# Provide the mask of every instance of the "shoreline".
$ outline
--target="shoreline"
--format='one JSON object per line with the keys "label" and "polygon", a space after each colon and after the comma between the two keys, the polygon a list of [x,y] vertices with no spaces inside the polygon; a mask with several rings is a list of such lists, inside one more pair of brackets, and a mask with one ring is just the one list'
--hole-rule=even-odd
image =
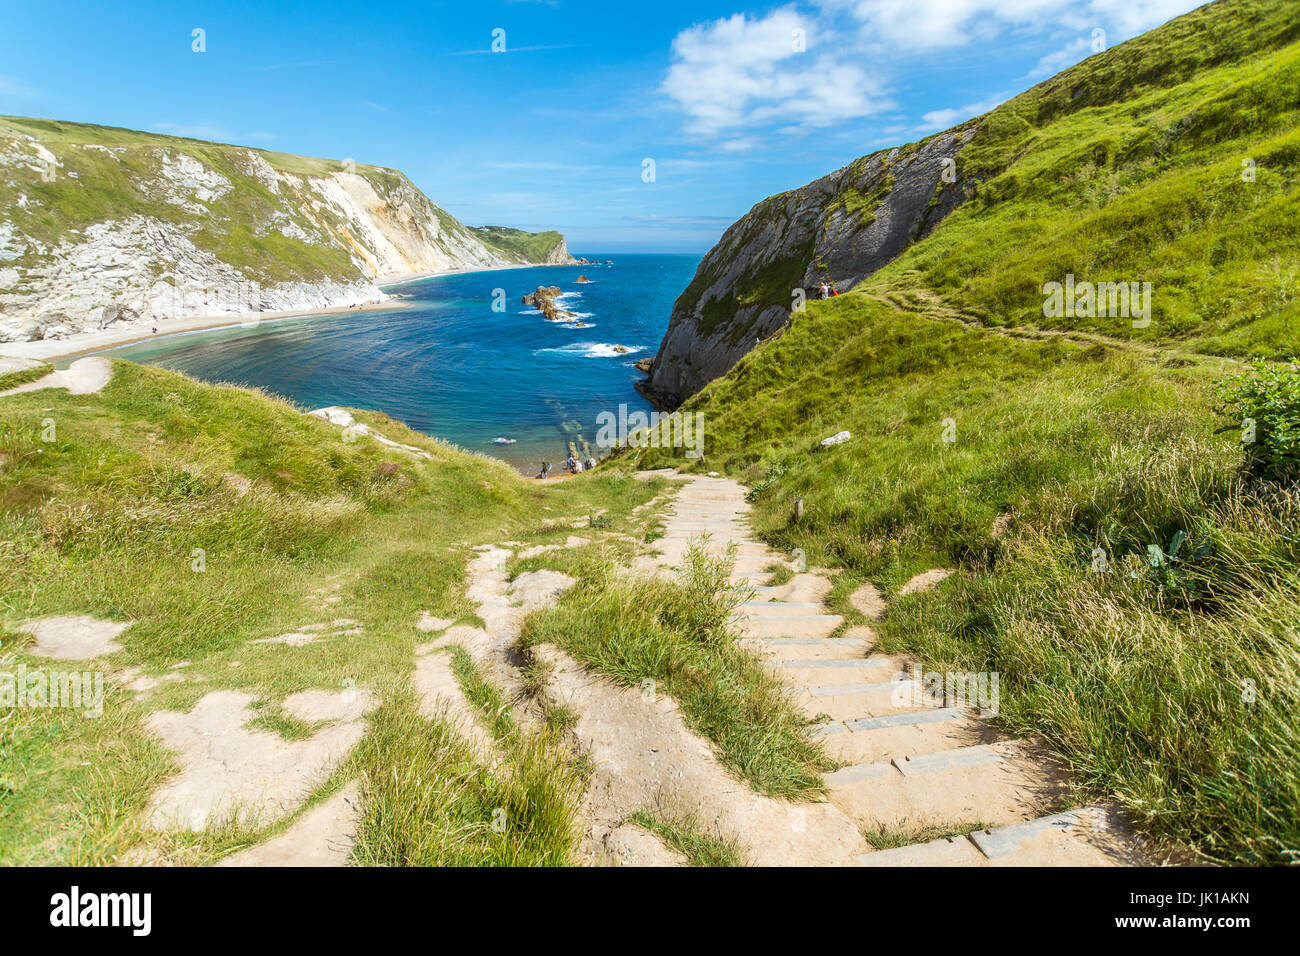
{"label": "shoreline", "polygon": [[[170,320],[155,333],[149,326],[132,326],[116,329],[82,333],[69,338],[0,343],[0,355],[15,358],[27,358],[50,362],[79,357],[141,342],[200,332],[243,327],[253,328],[259,325],[327,315],[403,309],[407,307],[400,298],[357,305],[334,306],[318,309],[196,316]],[[462,274],[553,266],[562,267],[568,264],[528,263],[429,272],[385,275],[371,280],[381,289],[427,279]]]}

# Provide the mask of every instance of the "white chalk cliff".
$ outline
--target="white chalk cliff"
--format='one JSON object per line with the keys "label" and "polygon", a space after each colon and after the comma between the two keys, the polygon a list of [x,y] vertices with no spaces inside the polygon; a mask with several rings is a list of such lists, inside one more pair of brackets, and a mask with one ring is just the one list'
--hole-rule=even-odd
{"label": "white chalk cliff", "polygon": [[0,116],[0,342],[30,341],[135,325],[160,327],[177,318],[334,307],[383,301],[378,281],[399,275],[522,264],[571,262],[562,235],[546,233],[525,253],[492,243],[492,233],[477,234],[434,204],[399,171],[344,161],[320,160],[133,131]]}

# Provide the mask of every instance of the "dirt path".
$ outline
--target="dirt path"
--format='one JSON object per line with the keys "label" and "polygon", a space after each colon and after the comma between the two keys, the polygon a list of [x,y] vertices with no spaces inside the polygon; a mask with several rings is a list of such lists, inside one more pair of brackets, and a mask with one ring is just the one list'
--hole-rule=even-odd
{"label": "dirt path", "polygon": [[[860,294],[900,312],[916,312],[931,317],[957,322],[967,327],[1025,341],[1065,340],[1080,346],[1098,345],[1163,361],[1172,356],[1186,360],[1219,366],[1225,373],[1245,367],[1245,363],[1240,359],[1189,350],[1171,342],[1152,343],[1119,338],[1101,333],[1075,329],[1069,330],[1034,327],[989,325],[977,316],[949,305],[942,296],[930,290],[916,287],[907,287]],[[907,294],[913,296],[916,301],[906,301]]]}
{"label": "dirt path", "polygon": [[[860,865],[1119,865],[1140,862],[1140,846],[1106,808],[1070,806],[1068,778],[1033,742],[1006,738],[976,706],[955,698],[969,688],[963,683],[927,691],[927,677],[908,660],[875,651],[876,635],[870,626],[853,627],[836,637],[843,620],[823,607],[831,582],[816,571],[797,574],[782,586],[770,586],[765,568],[781,560],[748,532],[743,485],[721,478],[694,478],[681,490],[659,544],[662,564],[676,567],[693,539],[708,533],[710,550],[721,552],[730,544],[738,551],[732,580],[755,587],[755,599],[742,607],[744,641],[785,679],[830,754],[845,765],[825,777],[830,790],[829,806],[809,804],[806,842],[821,847],[839,841],[821,862],[851,862]],[[794,862],[781,857],[789,846],[751,825],[746,831],[752,863]],[[886,613],[886,603],[869,583],[854,594],[852,603],[872,619]],[[915,593],[937,585],[952,572],[934,568],[909,581],[900,592]],[[858,833],[895,848],[872,851]],[[846,833],[843,819],[855,825]]]}
{"label": "dirt path", "polygon": [[[785,681],[839,769],[826,775],[828,800],[796,803],[762,796],[727,770],[711,742],[691,732],[674,700],[650,687],[621,687],[550,644],[537,647],[531,694],[517,643],[524,617],[557,601],[575,581],[555,571],[539,570],[508,578],[506,561],[540,549],[513,542],[481,546],[467,568],[467,593],[483,626],[458,626],[425,614],[415,626],[431,638],[416,648],[414,682],[424,713],[452,721],[487,768],[501,763],[494,741],[452,674],[447,648],[462,646],[487,678],[505,692],[521,725],[534,726],[554,707],[572,714],[571,739],[593,767],[582,805],[578,862],[590,865],[683,866],[687,859],[629,820],[641,810],[663,819],[688,820],[702,833],[727,840],[753,865],[1120,865],[1142,862],[1140,845],[1105,808],[1072,805],[1067,776],[1031,741],[1008,739],[981,710],[988,701],[967,702],[966,685],[937,687],[908,659],[879,653],[871,625],[848,627],[824,606],[832,585],[828,574],[793,565],[753,536],[743,486],[726,478],[694,477],[682,482],[664,520],[664,534],[628,573],[674,575],[693,544],[720,555],[734,548],[733,581],[754,589],[737,620],[744,644]],[[349,708],[309,707],[308,717],[335,721],[309,741],[291,744],[247,727],[246,700],[228,692],[215,741],[238,751],[237,765],[260,771],[246,781],[231,781],[228,754],[216,752],[210,722],[195,717],[222,694],[208,695],[191,714],[155,714],[155,730],[183,755],[186,773],[153,797],[154,816],[170,826],[200,826],[240,806],[273,816],[299,803],[356,742],[373,700],[359,700]],[[358,811],[357,789],[349,786],[305,814],[280,836],[230,857],[227,865],[345,864]],[[888,613],[887,602],[870,583],[851,596],[851,603],[872,621]],[[900,592],[917,593],[938,585],[953,572],[934,568],[909,581]],[[796,572],[780,585],[769,584],[773,564]],[[230,800],[233,783],[245,789]],[[566,547],[589,543],[574,536]]]}
{"label": "dirt path", "polygon": [[101,390],[112,379],[112,364],[108,359],[97,357],[78,359],[65,370],[54,371],[37,380],[0,392],[0,396],[5,396],[52,388],[63,388],[73,395],[93,394]]}

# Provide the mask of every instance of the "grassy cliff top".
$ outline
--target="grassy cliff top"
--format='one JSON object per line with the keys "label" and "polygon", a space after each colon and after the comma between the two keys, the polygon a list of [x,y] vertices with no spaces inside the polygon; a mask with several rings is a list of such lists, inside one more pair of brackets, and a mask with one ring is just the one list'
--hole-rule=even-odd
{"label": "grassy cliff top", "polygon": [[557,231],[548,231],[533,233],[509,227],[486,225],[479,227],[469,227],[469,231],[488,247],[496,250],[509,257],[526,262],[543,262],[564,239],[563,235]]}
{"label": "grassy cliff top", "polygon": [[[142,216],[181,228],[197,248],[236,268],[244,275],[266,281],[358,281],[362,274],[353,254],[357,248],[356,226],[327,201],[309,180],[351,173],[367,181],[382,208],[406,209],[449,256],[461,247],[476,248],[476,239],[490,239],[489,247],[517,261],[541,261],[564,238],[557,232],[533,233],[498,227],[479,235],[432,202],[401,171],[347,160],[315,158],[149,132],[44,119],[0,116],[0,130],[17,134],[17,148],[0,177],[0,205],[20,238],[33,240],[46,250],[65,242],[83,242],[85,231],[96,224]],[[199,204],[176,184],[188,174],[207,179],[211,194]],[[178,170],[167,164],[183,154],[202,164],[206,171]],[[53,169],[41,169],[49,161],[21,138],[32,136],[55,158]],[[28,249],[29,257],[44,254]]]}
{"label": "grassy cliff top", "polygon": [[114,147],[169,147],[197,155],[234,150],[245,152],[251,150],[257,153],[278,171],[300,175],[321,176],[340,171],[383,170],[387,168],[343,160],[337,160],[288,154],[249,146],[241,146],[155,132],[140,131],[117,127],[29,117],[0,116],[0,125],[37,138],[48,147],[60,145],[98,145]]}
{"label": "grassy cliff top", "polygon": [[[539,744],[499,773],[480,767],[448,725],[421,715],[410,685],[416,645],[434,637],[415,626],[424,614],[474,626],[477,604],[464,594],[465,566],[476,545],[512,537],[538,544],[566,541],[573,519],[602,512],[604,525],[622,532],[631,509],[661,492],[664,484],[596,474],[556,486],[525,481],[499,461],[457,450],[375,412],[354,411],[358,421],[429,456],[425,459],[347,432],[276,398],[248,389],[203,384],[161,369],[115,360],[113,378],[100,394],[72,395],[58,388],[0,398],[0,670],[65,668],[105,671],[103,715],[92,720],[68,708],[6,708],[0,727],[0,864],[118,864],[131,846],[199,864],[282,831],[287,824],[214,826],[202,834],[153,832],[145,823],[149,796],[178,770],[177,758],[146,728],[150,712],[186,710],[219,689],[251,695],[256,718],[250,726],[295,742],[319,729],[284,712],[282,701],[301,690],[359,688],[382,702],[354,756],[330,779],[312,782],[319,800],[357,776],[389,788],[402,813],[390,818],[381,799],[368,799],[357,851],[359,861],[384,864],[539,865],[565,861],[573,829],[546,818],[545,796],[568,758]],[[83,615],[131,624],[118,640],[123,649],[91,661],[53,662],[35,655],[21,621],[49,615]],[[305,628],[323,638],[303,648],[251,642]],[[498,806],[511,813],[511,840],[497,839],[489,825]],[[435,779],[453,794],[416,813]],[[136,676],[154,685],[146,694],[132,691]]]}
{"label": "grassy cliff top", "polygon": [[[956,189],[964,201],[932,232],[866,281],[870,289],[907,288],[938,293],[975,320],[990,325],[1032,325],[1049,330],[1091,330],[1149,342],[1167,341],[1212,354],[1284,356],[1294,346],[1291,331],[1300,319],[1300,238],[1291,225],[1300,213],[1300,25],[1288,0],[1221,0],[1087,59],[950,132],[977,127],[974,139],[957,154],[956,183],[935,182],[932,206]],[[702,304],[704,333],[725,325],[740,305],[785,305],[804,270],[825,254],[811,245],[743,274],[729,296]],[[1044,315],[1044,282],[1065,282],[1068,274],[1081,283],[1150,283],[1150,322],[1135,327],[1128,315]],[[728,266],[725,249],[768,234],[789,201],[801,199],[806,186],[761,201],[730,230],[675,305],[675,312],[691,309]],[[844,207],[869,223],[885,192],[861,195],[846,175],[844,192],[826,198],[819,216]],[[848,174],[894,152],[882,150],[849,164]],[[934,137],[897,148],[905,156]],[[749,330],[732,328],[736,342]]]}
{"label": "grassy cliff top", "polygon": [[[1266,373],[1290,381],[1252,411],[1225,405],[1216,383],[1249,371],[1245,358],[1283,359],[1295,353],[1300,316],[1300,25],[1293,4],[1274,0],[1221,0],[1077,66],[987,114],[957,163],[973,194],[929,236],[849,293],[791,315],[790,325],[685,404],[683,411],[705,416],[706,459],[689,462],[669,448],[630,452],[626,462],[726,471],[752,485],[756,525],[772,545],[803,551],[809,564],[838,568],[835,609],[858,621],[846,596],[867,580],[891,596],[913,573],[939,566],[960,570],[934,593],[900,598],[878,627],[884,651],[914,654],[928,671],[997,671],[1004,682],[1000,720],[1010,732],[1040,734],[1085,784],[1086,798],[1117,801],[1147,833],[1218,861],[1285,863],[1300,844],[1299,644],[1292,623],[1300,609],[1297,486],[1251,474],[1256,428],[1300,434],[1300,372],[1280,366]],[[1151,282],[1150,325],[1113,315],[1045,316],[1043,283]],[[853,438],[830,448],[819,441],[844,429]]]}

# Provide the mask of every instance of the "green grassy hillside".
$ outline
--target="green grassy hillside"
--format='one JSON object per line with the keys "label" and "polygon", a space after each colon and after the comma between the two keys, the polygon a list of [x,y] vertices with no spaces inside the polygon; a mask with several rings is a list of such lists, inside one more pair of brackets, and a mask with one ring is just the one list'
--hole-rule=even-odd
{"label": "green grassy hillside", "polygon": [[[399,171],[351,161],[306,157],[134,130],[33,118],[0,116],[0,130],[33,137],[55,157],[56,167],[44,170],[30,155],[25,162],[8,164],[0,182],[0,203],[17,234],[47,247],[74,240],[94,224],[142,216],[185,227],[196,248],[213,254],[248,277],[266,281],[354,281],[361,277],[351,254],[366,238],[307,182],[346,172],[362,176],[389,210],[405,209],[417,228],[423,223],[430,242],[451,256],[484,254],[475,233],[428,199]],[[204,204],[202,214],[169,194],[163,171],[163,156],[188,156],[227,180],[230,188]],[[491,249],[517,261],[541,261],[562,237],[553,232],[535,234],[506,229],[507,236]],[[277,180],[268,170],[294,178]],[[383,210],[369,210],[383,219]]]}
{"label": "green grassy hillside", "polygon": [[512,259],[525,262],[546,262],[564,241],[563,235],[556,231],[532,233],[504,226],[483,226],[481,227],[469,227],[469,231],[487,246]]}
{"label": "green grassy hillside", "polygon": [[[1300,852],[1300,639],[1294,625],[1300,606],[1296,471],[1284,467],[1267,481],[1244,469],[1242,407],[1223,408],[1215,382],[1249,371],[1249,357],[1284,358],[1296,350],[1299,186],[1300,30],[1293,4],[1268,0],[1223,0],[1077,66],[992,112],[959,160],[961,176],[978,181],[974,196],[933,233],[847,295],[817,303],[684,406],[706,415],[706,460],[689,462],[662,448],[630,452],[624,461],[726,470],[751,484],[757,524],[775,545],[803,549],[810,564],[841,568],[835,595],[852,618],[846,595],[869,579],[891,594],[914,572],[939,565],[961,570],[934,593],[901,598],[879,627],[886,650],[909,650],[934,670],[998,671],[1004,683],[1001,719],[1011,731],[1043,734],[1093,795],[1114,796],[1148,834],[1223,862],[1286,862]],[[1044,317],[1042,284],[1071,274],[1081,281],[1152,282],[1151,325],[1135,328],[1129,319]],[[1248,412],[1281,441],[1300,434],[1300,373],[1281,369],[1282,383]],[[851,441],[824,449],[819,440],[847,428]],[[1253,183],[1240,176],[1247,158],[1255,160]]]}
{"label": "green grassy hillside", "polygon": [[[144,729],[150,711],[189,709],[205,694],[225,688],[254,694],[258,725],[293,740],[313,730],[282,712],[285,696],[306,689],[368,688],[381,702],[355,755],[312,794],[314,805],[357,776],[369,787],[356,858],[369,864],[564,862],[576,839],[572,826],[581,780],[570,751],[544,735],[515,735],[505,764],[491,772],[482,769],[447,723],[422,717],[409,684],[421,613],[473,624],[476,605],[464,596],[464,566],[475,544],[512,538],[538,543],[565,540],[570,519],[606,508],[605,524],[620,531],[630,509],[660,492],[663,484],[605,475],[548,487],[522,480],[501,462],[451,449],[375,412],[356,412],[359,420],[430,455],[427,461],[342,431],[282,401],[250,390],[201,384],[172,372],[118,361],[103,393],[75,397],[58,388],[0,399],[0,671],[52,666],[31,653],[31,638],[16,628],[25,618],[61,614],[133,622],[111,656],[69,666],[108,671],[102,717],[90,720],[70,709],[7,708],[0,724],[0,864],[104,864],[144,849],[172,860],[203,863],[283,829],[288,821],[266,828],[216,827],[199,834],[156,834],[144,827],[142,811],[155,788],[177,770],[172,754]],[[355,621],[361,635],[295,648],[249,642],[344,617]],[[128,668],[158,683],[146,697],[129,692]],[[493,812],[509,810],[510,833],[493,831]]]}
{"label": "green grassy hillside", "polygon": [[[48,182],[37,169],[13,168],[9,180],[0,177],[0,202],[19,234],[50,246],[71,238],[98,223],[141,215],[179,225],[192,221],[191,211],[164,198],[162,191],[141,188],[160,179],[160,149],[190,155],[229,180],[233,188],[210,205],[211,213],[192,236],[193,243],[251,276],[271,281],[353,280],[357,273],[344,243],[312,242],[263,228],[279,215],[306,232],[316,232],[318,225],[305,217],[299,203],[288,202],[254,174],[247,157],[258,155],[275,170],[302,176],[322,176],[345,169],[343,162],[294,156],[127,129],[18,117],[0,117],[0,125],[39,139],[61,164]],[[332,235],[346,224],[326,208],[315,211]],[[363,175],[379,173],[376,167],[354,166]],[[28,203],[18,203],[19,193],[28,197]]]}
{"label": "green grassy hillside", "polygon": [[[1097,56],[1012,100],[983,119],[979,133],[958,157],[959,177],[977,181],[973,197],[927,240],[916,244],[871,280],[871,286],[934,291],[988,325],[1090,330],[1137,340],[1169,342],[1213,354],[1283,356],[1296,347],[1294,330],[1300,320],[1300,237],[1293,226],[1300,214],[1300,31],[1293,4],[1271,0],[1229,0],[1200,9],[1152,33]],[[1128,316],[1044,316],[1043,282],[1064,281],[1070,273],[1080,282],[1151,283],[1150,325],[1136,327]]]}

